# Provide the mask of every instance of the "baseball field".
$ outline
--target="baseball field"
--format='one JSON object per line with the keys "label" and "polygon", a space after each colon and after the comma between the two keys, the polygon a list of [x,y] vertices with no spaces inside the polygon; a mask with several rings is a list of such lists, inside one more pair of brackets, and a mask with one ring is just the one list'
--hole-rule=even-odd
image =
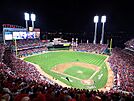
{"label": "baseball field", "polygon": [[106,63],[104,62],[107,57],[102,55],[87,53],[83,52],[63,51],[57,51],[53,52],[49,52],[42,54],[31,56],[24,59],[26,61],[27,61],[31,62],[40,66],[44,72],[50,75],[55,79],[60,81],[68,85],[69,86],[82,89],[97,89],[102,88],[106,85],[108,78],[108,69]]}

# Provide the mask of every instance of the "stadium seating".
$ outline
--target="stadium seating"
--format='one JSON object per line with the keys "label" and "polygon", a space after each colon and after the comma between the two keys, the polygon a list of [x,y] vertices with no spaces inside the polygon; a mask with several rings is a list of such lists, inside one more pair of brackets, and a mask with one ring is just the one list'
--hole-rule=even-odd
{"label": "stadium seating", "polygon": [[7,41],[6,44],[11,47],[14,51],[15,53],[16,49],[15,49],[17,45],[17,55],[18,57],[22,57],[34,54],[44,52],[42,51],[47,51],[48,50],[46,46],[42,41],[37,39],[32,40],[28,39],[30,40],[17,40],[16,43],[17,43],[15,46],[15,41]]}
{"label": "stadium seating", "polygon": [[127,45],[126,46],[126,47],[134,50],[134,38],[130,40],[123,44]]}
{"label": "stadium seating", "polygon": [[80,45],[79,43],[77,47],[73,47],[74,50],[81,51],[91,52],[98,53],[102,53],[107,49],[108,45],[106,44],[99,44],[85,43],[80,43]]}
{"label": "stadium seating", "polygon": [[[36,68],[36,67],[31,64],[24,61],[15,56],[14,52],[12,52],[10,48],[6,48],[4,45],[0,45],[0,54],[1,58],[0,73],[0,100],[9,101],[124,101],[128,100],[130,101],[134,101],[134,94],[133,96],[134,89],[133,84],[134,80],[133,65],[134,58],[132,56],[130,57],[122,51],[118,48],[113,49],[112,54],[108,61],[110,62],[111,67],[114,72],[115,77],[116,81],[115,85],[119,85],[120,86],[120,90],[112,88],[108,91],[103,91],[95,90],[97,91],[83,89],[69,88],[63,87],[51,81],[51,80],[44,76],[40,74],[40,73]],[[81,44],[75,49],[79,50],[83,50],[92,52],[96,50],[97,53],[100,53],[104,51],[107,46],[106,45],[102,46],[101,45],[95,46],[92,44]],[[35,49],[32,50],[28,49],[26,52],[30,51],[34,52],[39,51]],[[130,91],[128,93],[124,93],[123,90],[128,91]],[[25,48],[23,45],[21,48]],[[20,47],[21,45],[23,43],[20,43]]]}
{"label": "stadium seating", "polygon": [[0,44],[0,62],[2,62],[2,59],[4,54],[5,48],[3,44]]}
{"label": "stadium seating", "polygon": [[118,48],[115,48],[114,50],[113,48],[112,55],[109,59],[108,61],[110,62],[110,66],[112,69],[115,75],[115,80],[116,78],[115,83],[115,84],[118,88],[119,86],[119,89],[131,92],[134,92],[134,85],[133,87],[134,79],[134,56],[128,54],[122,50]]}

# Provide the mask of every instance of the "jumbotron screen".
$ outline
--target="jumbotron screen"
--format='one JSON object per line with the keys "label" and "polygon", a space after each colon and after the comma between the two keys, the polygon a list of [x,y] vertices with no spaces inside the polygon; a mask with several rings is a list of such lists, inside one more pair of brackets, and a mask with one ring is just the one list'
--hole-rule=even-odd
{"label": "jumbotron screen", "polygon": [[13,32],[13,39],[34,39],[35,37],[35,32]]}
{"label": "jumbotron screen", "polygon": [[26,35],[26,39],[35,39],[35,32],[27,32]]}
{"label": "jumbotron screen", "polygon": [[12,40],[12,32],[5,32],[5,40]]}
{"label": "jumbotron screen", "polygon": [[5,40],[9,40],[18,39],[31,39],[40,38],[40,32],[5,32]]}
{"label": "jumbotron screen", "polygon": [[26,39],[26,32],[13,32],[13,39]]}

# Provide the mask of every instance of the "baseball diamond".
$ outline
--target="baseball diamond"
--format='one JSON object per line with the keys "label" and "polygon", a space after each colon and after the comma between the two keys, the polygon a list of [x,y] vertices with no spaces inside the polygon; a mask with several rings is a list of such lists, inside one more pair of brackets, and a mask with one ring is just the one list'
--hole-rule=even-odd
{"label": "baseball diamond", "polygon": [[107,56],[97,54],[93,54],[84,52],[80,52],[64,51],[56,51],[52,52],[49,52],[32,56],[26,58],[23,60],[30,62],[34,64],[38,65],[38,68],[41,68],[42,72],[49,75],[49,76],[53,78],[53,80],[60,81],[57,83],[63,84],[59,83],[61,82],[68,86],[83,89],[104,89],[107,87],[113,86],[112,85],[113,79],[110,81],[109,80],[110,77],[112,78],[111,76],[109,77],[108,72],[110,71],[109,68],[108,64],[105,62],[107,58]]}

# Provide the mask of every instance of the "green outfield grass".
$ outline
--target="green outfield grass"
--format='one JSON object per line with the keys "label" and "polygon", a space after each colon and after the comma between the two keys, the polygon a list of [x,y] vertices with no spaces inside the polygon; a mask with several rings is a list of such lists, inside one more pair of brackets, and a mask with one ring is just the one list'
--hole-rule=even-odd
{"label": "green outfield grass", "polygon": [[[86,53],[82,52],[75,52],[64,51],[60,52],[50,52],[33,56],[25,58],[24,60],[27,61],[37,64],[47,73],[57,79],[73,87],[79,88],[96,89],[104,87],[107,81],[107,77],[108,73],[106,65],[104,62],[104,61],[106,58],[106,56],[99,55],[95,54]],[[50,70],[56,65],[65,63],[69,63],[70,62],[82,62],[90,64],[93,64],[99,67],[100,69],[100,71],[96,73],[97,74],[93,77],[92,78],[95,82],[95,84],[93,85],[85,85],[81,83],[81,81],[74,78],[70,77],[69,78],[71,82],[71,84],[65,79],[66,77],[66,75],[62,74],[58,74]],[[86,79],[91,77],[91,75],[96,71],[89,69],[77,66],[73,66],[65,70],[64,73],[71,76],[81,79]],[[79,73],[79,75],[77,71],[82,71],[83,73],[83,75]]]}
{"label": "green outfield grass", "polygon": [[64,71],[64,73],[81,79],[86,79],[90,78],[90,77],[95,71],[91,69],[86,68],[78,66],[73,66],[69,68]]}

